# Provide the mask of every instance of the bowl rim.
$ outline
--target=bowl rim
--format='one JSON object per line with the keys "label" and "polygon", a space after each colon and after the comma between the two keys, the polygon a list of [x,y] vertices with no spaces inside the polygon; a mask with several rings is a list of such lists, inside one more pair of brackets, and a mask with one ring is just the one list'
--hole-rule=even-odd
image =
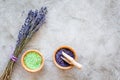
{"label": "bowl rim", "polygon": [[63,67],[59,65],[56,61],[55,56],[58,50],[65,48],[71,50],[73,53],[75,57],[74,59],[77,60],[77,55],[75,51],[72,47],[64,45],[59,47],[54,51],[53,57],[53,61],[55,65],[59,68],[65,70],[70,69],[74,66],[72,65],[71,65],[67,67]]}
{"label": "bowl rim", "polygon": [[[36,72],[41,70],[44,65],[44,58],[42,54],[42,53],[37,50],[33,49],[32,49],[25,51],[23,55],[22,54],[21,63],[22,65],[25,70],[29,72]],[[38,69],[34,69],[34,70],[28,68],[24,63],[24,59],[25,55],[26,55],[30,52],[34,52],[38,53],[41,57],[42,58],[42,62],[39,68]]]}

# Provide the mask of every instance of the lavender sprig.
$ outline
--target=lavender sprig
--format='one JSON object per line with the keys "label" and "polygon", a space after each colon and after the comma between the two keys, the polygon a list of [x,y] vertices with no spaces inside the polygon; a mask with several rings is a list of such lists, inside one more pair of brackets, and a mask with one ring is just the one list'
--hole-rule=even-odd
{"label": "lavender sprig", "polygon": [[[22,51],[26,44],[27,44],[34,34],[35,33],[38,31],[41,26],[45,23],[45,19],[47,11],[47,8],[46,7],[42,7],[39,12],[38,10],[35,11],[31,11],[33,10],[29,11],[27,18],[25,20],[24,26],[23,24],[22,27],[20,31],[19,30],[18,38],[17,42],[16,47],[13,54],[15,58],[16,57],[17,58]],[[14,61],[11,59],[10,59],[5,70],[3,74],[0,78],[0,80],[11,80],[11,77],[13,69],[15,62],[16,61]]]}
{"label": "lavender sprig", "polygon": [[[35,32],[37,32],[42,25],[45,21],[45,17],[47,12],[47,8],[46,7],[42,7],[40,11],[36,10],[35,12],[31,11],[33,10],[29,11],[28,16],[26,19],[24,24],[19,32],[17,44],[16,43],[16,48],[18,49],[20,48],[17,48],[18,47],[20,47],[22,46],[21,43],[22,44],[24,44],[23,47],[24,47],[24,45],[28,42],[29,39],[30,41],[30,39]],[[17,51],[15,51],[15,55],[18,56],[17,53]],[[27,41],[26,43],[25,39],[27,39]],[[21,45],[21,46],[18,46],[20,45]]]}

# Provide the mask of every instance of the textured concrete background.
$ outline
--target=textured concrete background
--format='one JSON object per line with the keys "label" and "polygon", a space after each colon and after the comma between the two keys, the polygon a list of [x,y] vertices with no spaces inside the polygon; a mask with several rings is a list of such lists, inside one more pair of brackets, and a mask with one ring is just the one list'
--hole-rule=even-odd
{"label": "textured concrete background", "polygon": [[[40,50],[43,54],[45,58],[45,65],[41,72],[35,73],[30,73],[25,71],[22,67],[20,61],[21,56],[20,54],[19,59],[16,64],[13,72],[12,79],[13,80],[120,80],[120,1],[118,0],[0,0],[0,75],[1,75],[6,66],[11,53],[12,53],[11,46],[14,47],[16,43],[18,33],[24,21],[29,10],[34,9],[32,10],[38,9],[42,6],[47,6],[48,8],[47,22],[36,34],[23,51],[22,54],[25,50],[32,49],[36,49]],[[57,68],[54,64],[52,60],[52,56],[55,49],[62,45],[68,45],[73,47],[77,53],[78,57],[78,62],[80,62],[84,66],[82,70],[79,70],[75,68],[73,68],[70,70],[64,71]]]}

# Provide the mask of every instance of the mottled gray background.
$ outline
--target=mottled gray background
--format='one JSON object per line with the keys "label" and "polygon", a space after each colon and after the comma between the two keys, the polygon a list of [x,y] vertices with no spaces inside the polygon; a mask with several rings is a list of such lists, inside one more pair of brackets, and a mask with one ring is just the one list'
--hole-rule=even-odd
{"label": "mottled gray background", "polygon": [[[40,29],[26,47],[23,51],[22,53],[26,50],[31,49],[35,49],[40,50],[43,54],[45,58],[45,65],[41,72],[35,73],[30,73],[24,70],[20,62],[21,55],[20,54],[19,59],[16,64],[13,72],[12,79],[13,80],[120,80],[120,0],[0,0],[0,76],[4,70],[6,66],[11,53],[12,53],[11,46],[14,47],[16,43],[18,33],[24,21],[29,10],[33,9],[33,10],[42,8],[40,7],[43,6],[47,6],[48,8],[48,12],[46,24]],[[78,62],[80,62],[84,66],[82,70],[79,70],[75,68],[73,68],[70,70],[64,71],[57,68],[54,64],[52,60],[52,56],[55,49],[62,45],[68,45],[73,47],[77,53],[78,57]]]}

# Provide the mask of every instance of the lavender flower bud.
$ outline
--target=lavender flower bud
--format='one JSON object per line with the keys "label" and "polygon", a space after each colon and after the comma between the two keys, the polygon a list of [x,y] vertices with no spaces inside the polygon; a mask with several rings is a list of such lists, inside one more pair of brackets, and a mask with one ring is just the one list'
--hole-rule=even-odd
{"label": "lavender flower bud", "polygon": [[29,37],[30,38],[35,32],[39,30],[39,29],[45,21],[45,17],[47,12],[47,8],[46,7],[42,7],[39,12],[38,10],[35,11],[31,11],[33,10],[29,11],[29,12],[24,24],[19,32],[18,38],[17,45],[21,45],[20,44],[22,41],[23,40],[27,37]]}
{"label": "lavender flower bud", "polygon": [[42,7],[40,11],[39,12],[38,16],[36,17],[35,24],[39,26],[35,26],[37,27],[32,31],[34,32],[38,31],[41,26],[41,25],[45,23],[45,19],[47,11],[47,8],[46,7]]}

